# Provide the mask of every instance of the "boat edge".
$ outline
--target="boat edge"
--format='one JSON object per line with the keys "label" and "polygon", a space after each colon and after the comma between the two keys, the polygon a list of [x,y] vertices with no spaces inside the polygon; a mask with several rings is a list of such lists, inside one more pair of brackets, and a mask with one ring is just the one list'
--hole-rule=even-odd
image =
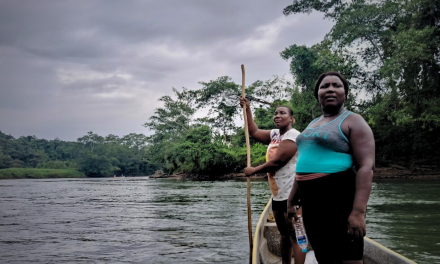
{"label": "boat edge", "polygon": [[265,208],[261,214],[258,222],[256,227],[253,242],[252,262],[252,264],[258,264],[257,260],[259,256],[258,255],[258,249],[257,245],[259,244],[258,242],[260,239],[260,234],[259,230],[263,228],[260,226],[265,224],[263,223],[266,217],[268,210],[271,209],[272,199],[269,199],[269,202],[267,203]]}

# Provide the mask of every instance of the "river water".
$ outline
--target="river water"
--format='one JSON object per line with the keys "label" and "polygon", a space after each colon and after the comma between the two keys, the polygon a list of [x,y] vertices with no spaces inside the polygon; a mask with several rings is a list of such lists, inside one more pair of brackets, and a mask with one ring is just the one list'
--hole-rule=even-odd
{"label": "river water", "polygon": [[[10,180],[0,180],[0,263],[188,263],[248,263],[249,245],[247,230],[246,181],[196,181],[169,179],[150,179],[146,177],[127,178]],[[440,181],[394,181],[374,182],[367,215],[368,236],[380,243],[420,263],[440,263]],[[266,181],[252,180],[252,220],[254,229],[261,211],[270,197]]]}

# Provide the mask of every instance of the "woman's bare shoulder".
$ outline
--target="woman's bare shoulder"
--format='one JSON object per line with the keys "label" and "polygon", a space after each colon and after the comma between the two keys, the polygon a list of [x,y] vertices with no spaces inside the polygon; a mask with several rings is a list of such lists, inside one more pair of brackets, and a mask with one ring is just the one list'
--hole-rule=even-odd
{"label": "woman's bare shoulder", "polygon": [[344,122],[346,127],[351,131],[357,131],[361,133],[370,133],[371,131],[371,129],[364,117],[359,114],[355,113],[351,113],[346,119],[347,122]]}

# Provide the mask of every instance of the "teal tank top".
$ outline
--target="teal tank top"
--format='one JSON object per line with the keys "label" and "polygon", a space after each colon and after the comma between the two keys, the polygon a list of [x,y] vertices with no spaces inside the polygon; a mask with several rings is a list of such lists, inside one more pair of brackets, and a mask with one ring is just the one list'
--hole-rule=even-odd
{"label": "teal tank top", "polygon": [[318,127],[310,128],[310,125],[317,121],[319,118],[313,120],[303,132],[297,136],[298,158],[296,169],[296,172],[301,173],[334,173],[344,171],[354,166],[348,139],[346,138],[341,129],[341,124],[352,112],[346,110],[335,119],[328,123]]}

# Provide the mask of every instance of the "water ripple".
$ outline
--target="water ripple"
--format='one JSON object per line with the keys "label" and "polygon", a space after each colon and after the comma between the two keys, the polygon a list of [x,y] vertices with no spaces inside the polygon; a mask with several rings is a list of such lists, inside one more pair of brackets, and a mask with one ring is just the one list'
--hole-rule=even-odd
{"label": "water ripple", "polygon": [[[92,179],[2,180],[0,186],[0,259],[5,263],[182,263],[244,263],[248,261],[248,248],[246,194],[246,181],[190,181],[170,179],[150,179],[144,177],[122,179],[105,178]],[[437,248],[440,243],[438,222],[440,210],[438,189],[440,182],[428,183],[418,182],[409,184],[394,182],[374,183],[367,215],[368,235],[379,242],[421,263],[430,263],[438,261],[440,257]],[[254,228],[269,197],[266,181],[252,181],[252,220]]]}

